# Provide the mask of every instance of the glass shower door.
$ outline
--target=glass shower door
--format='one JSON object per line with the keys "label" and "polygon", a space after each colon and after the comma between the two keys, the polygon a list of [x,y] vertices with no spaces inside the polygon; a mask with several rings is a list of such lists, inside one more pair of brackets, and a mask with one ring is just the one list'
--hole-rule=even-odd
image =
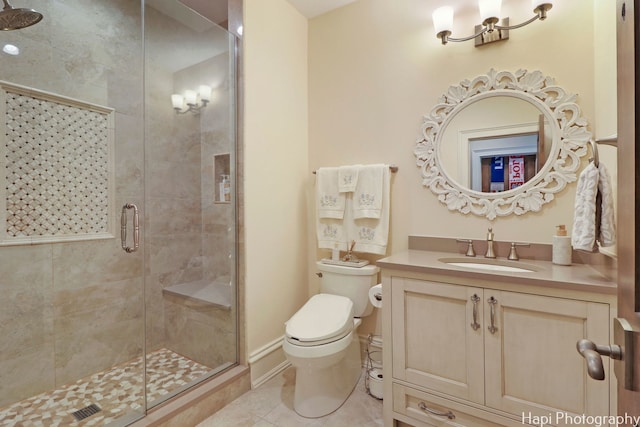
{"label": "glass shower door", "polygon": [[[5,426],[54,425],[117,425],[145,414],[144,338],[144,258],[142,250],[126,252],[122,249],[120,219],[123,205],[134,203],[144,212],[143,85],[142,2],[127,0],[23,0],[12,2],[14,7],[33,8],[43,15],[43,20],[30,27],[0,32],[0,246],[0,424]],[[133,211],[126,209],[128,224],[127,246],[133,246]]]}
{"label": "glass shower door", "polygon": [[146,331],[147,365],[147,400],[149,409],[237,362],[236,245],[235,154],[235,38],[222,27],[185,6],[179,1],[145,0],[145,240]]}

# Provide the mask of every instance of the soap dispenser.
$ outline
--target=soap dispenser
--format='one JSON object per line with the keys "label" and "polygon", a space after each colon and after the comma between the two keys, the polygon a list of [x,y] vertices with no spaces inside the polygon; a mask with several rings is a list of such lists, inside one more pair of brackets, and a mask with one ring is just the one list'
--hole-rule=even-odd
{"label": "soap dispenser", "polygon": [[552,254],[552,263],[559,265],[571,265],[572,257],[571,239],[568,235],[565,225],[558,225],[556,228],[556,233],[553,237]]}

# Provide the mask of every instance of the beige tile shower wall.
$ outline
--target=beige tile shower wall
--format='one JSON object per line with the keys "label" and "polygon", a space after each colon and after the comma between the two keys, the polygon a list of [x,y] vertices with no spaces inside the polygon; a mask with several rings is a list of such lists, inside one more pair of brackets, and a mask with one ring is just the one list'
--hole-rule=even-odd
{"label": "beige tile shower wall", "polygon": [[[214,156],[228,153],[231,161],[235,158],[232,154],[234,148],[231,110],[234,104],[230,90],[229,71],[231,59],[228,51],[189,69],[192,81],[198,81],[213,85],[212,100],[202,113],[201,130],[201,146],[202,160],[201,164],[202,238],[204,278],[229,284],[231,279],[233,263],[229,256],[234,248],[234,209],[232,203],[220,203],[215,200],[215,187],[219,184],[221,171],[214,170]],[[235,168],[230,164],[227,173],[232,174]],[[216,37],[226,37],[219,29]],[[180,75],[175,83],[180,84]],[[236,186],[235,179],[231,185]]]}
{"label": "beige tile shower wall", "polygon": [[0,322],[0,384],[0,408],[6,405],[55,386],[53,325],[54,321],[53,308],[54,291],[53,286],[51,245],[21,246],[0,248]]}
{"label": "beige tile shower wall", "polygon": [[[212,86],[212,100],[199,116],[200,144],[199,174],[200,188],[200,233],[202,279],[231,286],[233,261],[230,255],[233,251],[234,233],[233,225],[234,217],[233,203],[218,203],[215,199],[215,187],[219,182],[220,171],[214,171],[214,155],[231,153],[233,149],[230,109],[232,105],[229,90],[229,57],[227,52],[184,69],[174,74],[173,85],[175,92],[205,84]],[[209,307],[195,307],[184,304],[184,300],[165,297],[164,306],[166,345],[171,349],[210,367],[214,367],[226,362],[232,362],[235,358],[235,304],[227,311]],[[215,27],[209,32],[208,37],[219,39],[226,38],[226,32]]]}
{"label": "beige tile shower wall", "polygon": [[[141,355],[142,347],[142,260],[140,254],[128,255],[119,248],[119,239],[100,241],[5,247],[0,249],[0,343],[0,407]],[[140,7],[137,3],[127,0],[64,0],[58,1],[32,0],[30,6],[45,14],[45,19],[37,25],[20,31],[4,32],[2,41],[14,43],[21,48],[22,54],[16,57],[3,56],[0,79],[69,97],[114,108],[116,112],[115,158],[117,207],[128,201],[139,202],[143,193],[142,180],[142,56]]]}
{"label": "beige tile shower wall", "polygon": [[[227,48],[226,32],[216,26],[202,33],[194,32],[152,10],[148,10],[146,43],[148,64],[146,77],[147,99],[147,188],[147,282],[146,299],[147,321],[147,349],[155,349],[163,346],[211,367],[235,360],[235,306],[229,311],[192,306],[182,299],[163,295],[162,290],[169,286],[203,279],[230,283],[232,261],[228,258],[232,249],[234,212],[231,204],[214,203],[215,186],[213,163],[214,154],[229,153],[233,148],[231,142],[229,84],[229,54],[215,54],[217,48]],[[212,102],[198,116],[190,113],[177,115],[171,107],[170,96],[188,89],[197,89],[200,84],[212,85]],[[188,61],[183,68],[175,66],[176,49],[182,46],[189,46],[188,52],[201,59]]]}

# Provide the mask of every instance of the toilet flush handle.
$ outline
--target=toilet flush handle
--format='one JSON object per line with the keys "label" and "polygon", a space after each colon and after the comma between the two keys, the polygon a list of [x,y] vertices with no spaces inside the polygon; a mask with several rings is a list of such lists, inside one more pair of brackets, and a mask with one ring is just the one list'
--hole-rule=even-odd
{"label": "toilet flush handle", "polygon": [[315,273],[318,277],[322,278],[323,277],[322,272],[319,272]]}

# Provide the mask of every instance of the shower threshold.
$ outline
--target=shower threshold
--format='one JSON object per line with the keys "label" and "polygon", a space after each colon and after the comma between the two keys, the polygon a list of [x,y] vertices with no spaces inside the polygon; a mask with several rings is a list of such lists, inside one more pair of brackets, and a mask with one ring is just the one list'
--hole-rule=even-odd
{"label": "shower threshold", "polygon": [[[97,426],[105,425],[130,412],[135,411],[141,412],[144,395],[144,382],[142,356],[129,362],[95,374],[71,384],[32,397],[0,409],[0,427],[18,427],[41,426],[45,427],[64,426]],[[189,386],[209,373],[212,369],[167,349],[161,349],[147,354],[147,385],[146,390],[147,398],[151,405],[164,400]],[[73,413],[91,405],[97,405],[101,410],[79,421],[74,417]]]}

